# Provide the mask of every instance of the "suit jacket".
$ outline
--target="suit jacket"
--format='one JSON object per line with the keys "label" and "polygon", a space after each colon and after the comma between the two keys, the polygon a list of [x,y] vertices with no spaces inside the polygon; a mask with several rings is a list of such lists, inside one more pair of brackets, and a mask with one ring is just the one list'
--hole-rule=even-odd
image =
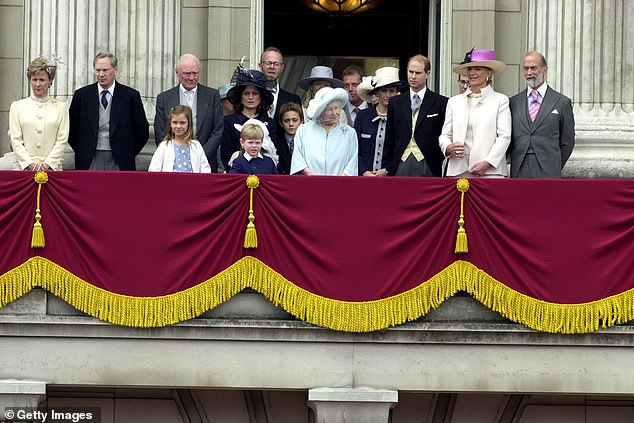
{"label": "suit jacket", "polygon": [[[528,177],[561,178],[561,171],[571,154],[575,143],[575,125],[572,104],[569,98],[548,87],[544,96],[535,121],[531,121],[528,112],[527,89],[511,98],[510,103],[512,118],[512,133],[510,149],[511,165],[511,177]],[[536,175],[526,175],[518,173],[520,166],[531,145],[543,173]]]}
{"label": "suit jacket", "polygon": [[[376,141],[379,124],[379,120],[373,120],[378,116],[375,107],[369,107],[359,111],[356,117],[354,127],[357,134],[359,149],[358,155],[359,159],[358,170],[360,177],[364,172],[373,170],[373,165],[376,147]],[[384,143],[382,158],[380,168],[387,168],[391,166],[393,154]]]}
{"label": "suit jacket", "polygon": [[[112,98],[109,128],[110,145],[114,159],[120,170],[136,170],[135,158],[145,145],[149,137],[149,126],[139,92],[116,81]],[[69,111],[70,120],[69,143],[75,152],[75,169],[88,169],[96,152],[99,119],[99,97],[97,83],[95,83],[76,90],[73,96]]]}
{"label": "suit jacket", "polygon": [[[218,147],[221,141],[223,130],[223,115],[221,107],[220,94],[217,90],[198,83],[196,98],[196,106],[197,112],[195,133],[195,137],[202,145],[213,173],[217,172],[217,160],[216,156]],[[155,140],[157,145],[163,140],[168,122],[169,118],[170,109],[175,106],[180,104],[180,97],[179,86],[161,93],[157,97],[154,124]]]}
{"label": "suit jacket", "polygon": [[469,124],[471,124],[473,130],[471,143],[465,146],[470,150],[463,158],[450,157],[447,166],[447,176],[455,176],[467,171],[475,164],[484,160],[493,166],[485,172],[490,175],[507,175],[506,162],[506,155],[510,141],[511,131],[511,119],[508,96],[494,91],[491,86],[487,86],[481,90],[482,96],[478,99],[470,115],[468,105],[470,90],[449,99],[445,121],[439,141],[440,147],[444,155],[448,145],[454,142],[464,142]]}
{"label": "suit jacket", "polygon": [[295,103],[301,106],[301,101],[300,97],[296,94],[284,90],[280,87],[279,89],[277,101],[275,105],[275,111],[273,119],[278,121],[280,107],[284,104],[290,102]]}
{"label": "suit jacket", "polygon": [[290,149],[286,140],[284,131],[283,127],[279,124],[279,120],[277,121],[276,136],[272,140],[276,148],[278,156],[278,161],[277,168],[279,174],[289,174],[290,170],[291,161],[292,155]]}
{"label": "suit jacket", "polygon": [[[427,164],[434,176],[441,176],[444,157],[438,145],[438,139],[443,125],[448,98],[440,95],[427,88],[419,109],[418,117],[415,125],[414,136],[415,141],[425,158]],[[395,174],[401,161],[401,157],[410,141],[412,133],[412,118],[411,101],[408,89],[401,94],[391,98],[388,107],[386,137],[386,148],[393,152],[392,165],[387,169],[390,176]]]}

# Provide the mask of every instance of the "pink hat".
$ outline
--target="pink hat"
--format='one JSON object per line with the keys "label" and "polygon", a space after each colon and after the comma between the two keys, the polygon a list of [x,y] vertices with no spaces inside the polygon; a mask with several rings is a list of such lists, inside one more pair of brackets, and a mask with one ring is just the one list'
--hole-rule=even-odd
{"label": "pink hat", "polygon": [[477,50],[473,49],[465,55],[465,58],[461,64],[453,68],[453,72],[462,75],[466,75],[469,67],[475,67],[477,66],[490,68],[494,74],[498,74],[504,70],[507,65],[503,62],[497,60],[495,50]]}

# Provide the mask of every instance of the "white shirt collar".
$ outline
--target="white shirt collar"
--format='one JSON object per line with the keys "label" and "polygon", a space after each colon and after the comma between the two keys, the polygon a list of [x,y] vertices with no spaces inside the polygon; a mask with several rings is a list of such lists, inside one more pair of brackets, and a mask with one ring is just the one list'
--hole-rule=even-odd
{"label": "white shirt collar", "polygon": [[180,92],[183,94],[188,91],[193,93],[196,94],[197,90],[197,86],[190,90],[186,90],[181,83],[180,85],[179,83]]}
{"label": "white shirt collar", "polygon": [[[539,93],[541,98],[543,99],[548,88],[547,83],[543,83],[540,87],[536,88]],[[527,87],[527,98],[532,96],[531,95],[533,90],[534,89],[528,86]]]}
{"label": "white shirt collar", "polygon": [[410,101],[412,100],[414,95],[417,93],[422,102],[427,89],[426,84],[420,91],[416,92],[413,91],[411,87],[410,88]]}
{"label": "white shirt collar", "polygon": [[104,89],[100,86],[102,85],[97,84],[98,88],[98,92],[99,96],[101,96],[103,91],[108,91],[112,97],[113,95],[116,83],[116,79],[111,86],[107,89]]}
{"label": "white shirt collar", "polygon": [[[243,154],[243,156],[246,160],[250,162],[254,157],[249,154],[245,151]],[[262,154],[260,153],[259,152],[257,158],[263,158]]]}
{"label": "white shirt collar", "polygon": [[353,113],[355,107],[358,107],[359,110],[363,110],[367,108],[368,106],[366,102],[364,101],[358,106],[354,106],[352,103],[348,102],[347,104],[347,108],[349,113]]}

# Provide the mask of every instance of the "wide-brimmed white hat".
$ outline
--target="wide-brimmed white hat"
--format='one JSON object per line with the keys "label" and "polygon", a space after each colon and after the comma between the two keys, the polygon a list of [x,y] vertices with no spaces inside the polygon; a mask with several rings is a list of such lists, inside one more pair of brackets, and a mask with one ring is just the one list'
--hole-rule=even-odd
{"label": "wide-brimmed white hat", "polygon": [[325,80],[330,81],[333,87],[338,87],[343,88],[345,84],[341,80],[333,78],[333,72],[331,68],[324,66],[316,66],[311,69],[310,76],[301,79],[298,84],[303,90],[308,90],[313,81],[320,80]]}
{"label": "wide-brimmed white hat", "polygon": [[465,55],[465,58],[461,64],[453,68],[453,72],[462,75],[467,75],[469,67],[473,67],[477,66],[490,68],[494,74],[498,74],[504,70],[506,66],[504,62],[497,60],[496,54],[494,50],[477,50],[473,49]]}
{"label": "wide-brimmed white hat", "polygon": [[381,89],[385,89],[393,87],[400,88],[404,86],[404,82],[399,79],[399,69],[395,67],[383,67],[376,70],[376,75],[365,77],[361,83],[357,86],[357,93],[360,98],[369,103],[371,102],[371,96]]}
{"label": "wide-brimmed white hat", "polygon": [[349,96],[347,91],[342,88],[323,87],[316,93],[314,98],[310,100],[307,110],[307,118],[313,120],[321,115],[328,105],[334,101],[340,101],[342,107],[348,102]]}

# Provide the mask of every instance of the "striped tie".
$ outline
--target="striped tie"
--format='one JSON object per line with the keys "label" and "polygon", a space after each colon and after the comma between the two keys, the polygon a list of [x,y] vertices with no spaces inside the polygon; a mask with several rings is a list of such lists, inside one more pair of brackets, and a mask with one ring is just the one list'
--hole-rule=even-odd
{"label": "striped tie", "polygon": [[529,114],[532,122],[533,121],[534,122],[538,113],[540,108],[539,93],[537,90],[533,90],[531,94],[532,97],[529,108]]}
{"label": "striped tie", "polygon": [[103,89],[101,99],[101,103],[104,109],[107,109],[108,104],[108,100],[107,97],[108,91]]}

